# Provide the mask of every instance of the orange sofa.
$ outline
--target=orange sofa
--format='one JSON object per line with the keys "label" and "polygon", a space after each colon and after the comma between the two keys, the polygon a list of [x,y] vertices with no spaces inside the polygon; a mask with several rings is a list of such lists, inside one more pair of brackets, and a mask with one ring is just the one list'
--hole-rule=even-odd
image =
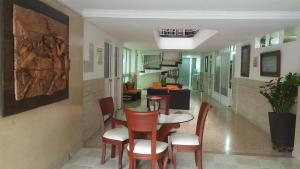
{"label": "orange sofa", "polygon": [[178,84],[166,84],[166,86],[162,86],[160,82],[153,82],[152,87],[150,88],[156,89],[160,89],[175,90],[181,90],[181,88],[182,86]]}
{"label": "orange sofa", "polygon": [[126,101],[135,101],[141,98],[141,90],[137,89],[135,89],[132,83],[128,82],[127,83],[123,83],[123,100]]}

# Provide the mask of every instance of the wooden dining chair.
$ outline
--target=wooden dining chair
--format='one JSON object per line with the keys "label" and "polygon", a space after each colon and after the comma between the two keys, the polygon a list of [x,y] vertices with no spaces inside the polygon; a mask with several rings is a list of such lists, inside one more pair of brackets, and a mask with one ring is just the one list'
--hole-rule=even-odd
{"label": "wooden dining chair", "polygon": [[[127,146],[129,158],[129,169],[135,169],[136,165],[136,160],[151,160],[151,169],[156,169],[156,161],[158,161],[159,168],[164,169],[166,168],[168,160],[168,144],[164,142],[157,141],[157,132],[156,128],[158,116],[158,112],[138,112],[127,109],[124,110],[126,114],[127,124],[129,135],[129,145]],[[149,133],[151,140],[141,139],[134,139],[141,133]]]}
{"label": "wooden dining chair", "polygon": [[177,151],[194,151],[195,153],[195,161],[198,168],[198,169],[202,169],[202,145],[203,137],[205,122],[208,112],[210,108],[210,104],[206,102],[202,102],[198,116],[196,130],[195,134],[193,134],[175,133],[171,135],[170,139],[172,150],[172,160],[174,169],[176,169],[176,155]]}
{"label": "wooden dining chair", "polygon": [[100,99],[98,101],[100,110],[101,108],[102,115],[100,123],[104,124],[104,119],[103,117],[109,115],[112,120],[112,125],[110,130],[105,131],[105,128],[103,124],[103,128],[104,131],[102,137],[102,155],[101,164],[105,164],[106,148],[106,144],[110,144],[112,148],[111,149],[111,158],[115,158],[115,148],[117,145],[118,149],[118,168],[121,169],[122,167],[122,160],[124,145],[128,143],[128,132],[127,128],[116,128],[115,126],[115,122],[113,118],[114,108],[113,100],[111,96],[106,98]]}

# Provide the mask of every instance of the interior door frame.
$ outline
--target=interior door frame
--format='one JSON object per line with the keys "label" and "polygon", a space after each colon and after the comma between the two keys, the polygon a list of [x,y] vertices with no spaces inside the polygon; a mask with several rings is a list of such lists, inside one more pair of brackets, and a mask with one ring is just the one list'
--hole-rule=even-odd
{"label": "interior door frame", "polygon": [[122,65],[122,57],[120,57],[120,53],[121,53],[119,45],[115,45],[114,48],[114,95],[115,107],[116,109],[120,109],[122,105],[122,73],[119,71],[123,70]]}
{"label": "interior door frame", "polygon": [[[112,65],[113,60],[113,56],[114,56],[112,52],[112,46],[113,46],[111,42],[107,41],[105,41],[104,43],[104,72],[105,86],[104,90],[105,89],[104,93],[105,97],[109,97],[109,96],[113,97],[114,95],[114,88],[112,74],[113,74],[112,70],[113,63]],[[108,43],[108,51],[109,49],[108,58],[108,64],[106,61],[107,58],[106,57],[107,48],[106,46]],[[107,77],[106,71],[106,67],[105,65],[109,65],[108,71],[108,75]]]}
{"label": "interior door frame", "polygon": [[[222,72],[221,74],[222,68],[222,59],[224,59],[224,57],[229,57],[229,64],[230,64],[230,56],[223,56],[218,54],[214,54],[212,58],[213,62],[213,67],[212,69],[214,73],[212,79],[213,79],[212,86],[212,93],[211,97],[212,97],[222,104],[226,106],[230,106],[232,102],[232,90],[231,90],[229,85],[230,81],[230,71],[229,69],[228,72],[228,83],[227,96],[223,95],[221,91],[222,85]],[[216,92],[215,89],[215,85],[216,67],[216,61],[217,57],[220,57],[220,73],[219,82],[220,80],[219,88],[219,92]],[[230,69],[230,65],[227,67]]]}

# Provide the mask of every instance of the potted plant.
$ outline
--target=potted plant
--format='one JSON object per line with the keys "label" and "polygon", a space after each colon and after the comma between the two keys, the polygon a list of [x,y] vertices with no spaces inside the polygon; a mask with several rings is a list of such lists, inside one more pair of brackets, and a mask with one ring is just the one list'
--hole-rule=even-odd
{"label": "potted plant", "polygon": [[161,77],[160,81],[162,86],[165,87],[167,82],[166,81],[167,77],[164,72],[162,75],[161,73]]}
{"label": "potted plant", "polygon": [[291,110],[296,101],[298,87],[300,84],[300,78],[299,74],[295,73],[290,73],[283,77],[279,78],[276,80],[272,80],[265,83],[265,85],[260,87],[260,94],[267,98],[272,107],[273,111],[268,113],[269,117],[270,128],[271,138],[273,146],[273,149],[278,148],[279,151],[286,149],[289,151],[293,150],[294,143],[295,127],[295,123],[296,115],[291,113]]}

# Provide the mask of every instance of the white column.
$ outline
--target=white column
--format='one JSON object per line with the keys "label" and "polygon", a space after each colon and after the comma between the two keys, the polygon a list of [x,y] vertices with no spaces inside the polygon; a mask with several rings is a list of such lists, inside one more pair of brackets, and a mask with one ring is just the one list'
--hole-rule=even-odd
{"label": "white column", "polygon": [[296,105],[297,103],[297,111],[296,122],[295,137],[295,142],[294,147],[293,156],[300,160],[300,87],[298,87],[298,97]]}

